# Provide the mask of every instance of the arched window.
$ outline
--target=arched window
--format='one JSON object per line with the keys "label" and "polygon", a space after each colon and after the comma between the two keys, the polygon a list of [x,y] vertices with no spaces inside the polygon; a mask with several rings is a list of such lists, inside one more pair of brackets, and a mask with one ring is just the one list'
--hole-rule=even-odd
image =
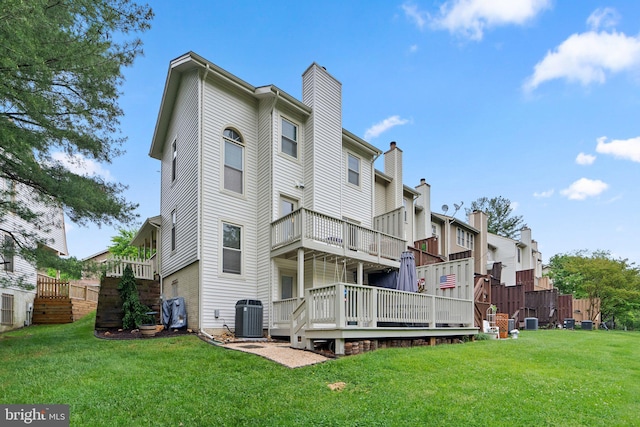
{"label": "arched window", "polygon": [[223,131],[224,149],[224,189],[243,194],[243,172],[244,144],[240,135],[233,129],[228,128]]}

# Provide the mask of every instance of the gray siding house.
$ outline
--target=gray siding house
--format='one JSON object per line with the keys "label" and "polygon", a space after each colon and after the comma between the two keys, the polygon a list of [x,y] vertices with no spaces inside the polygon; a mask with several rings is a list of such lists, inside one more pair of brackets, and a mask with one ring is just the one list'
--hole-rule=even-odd
{"label": "gray siding house", "polygon": [[[234,326],[235,304],[240,299],[258,299],[264,304],[264,329],[271,336],[295,336],[291,323],[297,315],[302,325],[301,346],[309,345],[311,324],[316,324],[316,339],[331,329],[339,352],[348,334],[334,332],[348,326],[369,324],[374,329],[376,321],[335,319],[344,312],[313,314],[308,305],[309,291],[322,288],[335,309],[337,295],[347,295],[346,285],[355,292],[368,291],[369,275],[399,269],[401,253],[415,240],[432,237],[427,184],[412,189],[402,184],[402,151],[393,142],[385,153],[342,127],[342,84],[315,62],[302,74],[302,101],[271,85],[255,87],[192,52],[171,61],[149,155],[161,162],[161,188],[159,261],[163,295],[167,298],[179,296],[185,297],[189,327],[212,335]],[[376,171],[373,162],[384,154],[385,172]],[[461,321],[465,328],[474,325]]]}

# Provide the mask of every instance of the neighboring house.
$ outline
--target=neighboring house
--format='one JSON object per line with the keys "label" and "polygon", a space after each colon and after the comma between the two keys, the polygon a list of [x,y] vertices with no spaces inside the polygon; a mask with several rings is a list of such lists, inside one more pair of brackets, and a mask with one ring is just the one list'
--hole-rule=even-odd
{"label": "neighboring house", "polygon": [[[30,244],[21,237],[24,232],[34,233],[45,241],[45,247],[59,255],[68,255],[63,212],[61,208],[50,207],[36,201],[31,188],[20,183],[16,184],[8,180],[1,180],[2,191],[12,191],[17,199],[42,215],[36,225],[24,221],[13,213],[9,212],[0,218],[0,236],[3,240],[4,248],[10,248],[16,245],[11,235],[15,236],[21,244]],[[0,286],[1,301],[0,332],[24,326],[30,323],[34,300],[36,296],[37,272],[34,265],[8,250],[0,254],[2,264],[0,268],[0,283],[6,283],[6,287]],[[34,288],[25,291],[24,287],[16,286],[17,282]]]}
{"label": "neighboring house", "polygon": [[[70,283],[80,286],[100,286],[100,272],[96,271],[95,273],[84,273],[81,279],[70,280]],[[86,263],[90,262],[98,264],[101,264],[113,257],[107,248],[103,250],[82,259],[81,261]]]}
{"label": "neighboring house", "polygon": [[[234,325],[235,305],[238,300],[255,299],[264,302],[264,326],[271,335],[297,335],[290,329],[292,313],[310,324],[322,304],[318,298],[305,310],[304,296],[317,297],[316,290],[325,289],[325,305],[344,292],[345,298],[367,291],[372,278],[399,269],[401,253],[415,241],[431,237],[431,215],[427,184],[423,181],[415,190],[402,183],[402,151],[393,141],[385,153],[342,127],[341,83],[315,62],[303,74],[302,102],[272,85],[255,87],[191,52],[171,61],[149,156],[161,161],[160,237],[157,242],[163,297],[184,296],[190,328],[214,334]],[[137,235],[144,240],[157,225],[149,225]],[[374,161],[384,155],[384,171],[375,170]],[[342,329],[336,343],[338,348],[350,335]],[[460,273],[459,288],[472,280]],[[365,320],[350,320],[349,326],[365,324]],[[471,327],[448,334],[470,334]]]}
{"label": "neighboring house", "polygon": [[530,228],[523,228],[520,232],[520,239],[516,240],[490,233],[487,234],[488,248],[488,256],[487,260],[488,266],[496,262],[502,262],[501,282],[508,286],[512,286],[526,282],[533,282],[533,289],[550,289],[546,279],[542,279],[542,255],[538,250],[538,246],[536,241],[532,239],[532,233]]}
{"label": "neighboring house", "polygon": [[438,254],[449,260],[459,259],[469,257],[473,257],[475,261],[474,268],[474,272],[483,275],[487,273],[486,263],[487,255],[487,219],[486,214],[480,211],[476,211],[469,216],[469,224],[454,217],[431,212],[431,230],[432,236],[437,238],[438,242]]}

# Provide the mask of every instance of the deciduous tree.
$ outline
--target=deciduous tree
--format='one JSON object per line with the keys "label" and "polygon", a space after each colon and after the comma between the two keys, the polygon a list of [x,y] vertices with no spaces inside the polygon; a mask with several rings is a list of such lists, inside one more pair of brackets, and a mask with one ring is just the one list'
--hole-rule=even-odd
{"label": "deciduous tree", "polygon": [[517,237],[519,230],[526,226],[523,222],[522,216],[517,215],[513,215],[513,208],[510,200],[501,196],[490,198],[482,197],[472,202],[470,208],[465,209],[467,216],[474,211],[483,211],[487,216],[487,227],[489,232],[495,234],[513,239]]}
{"label": "deciduous tree", "polygon": [[624,323],[637,317],[640,306],[640,270],[632,263],[625,259],[616,259],[611,256],[610,252],[601,250],[592,252],[584,250],[571,253],[554,255],[549,261],[550,274],[555,286],[563,293],[572,294],[579,298],[586,298],[590,301],[592,321],[597,316],[596,301],[600,299],[600,309],[603,319],[611,319],[615,318]]}

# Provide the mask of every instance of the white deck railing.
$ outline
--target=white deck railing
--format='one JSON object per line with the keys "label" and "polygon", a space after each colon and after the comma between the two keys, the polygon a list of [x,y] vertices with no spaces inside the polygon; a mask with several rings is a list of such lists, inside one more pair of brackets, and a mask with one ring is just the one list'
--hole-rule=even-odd
{"label": "white deck railing", "polygon": [[301,299],[297,298],[291,298],[272,302],[273,312],[273,323],[275,327],[282,327],[289,328],[290,319],[291,315],[300,303]]}
{"label": "white deck railing", "polygon": [[347,250],[361,252],[366,254],[394,260],[398,260],[402,251],[406,248],[406,241],[394,236],[313,211],[301,208],[275,221],[271,225],[272,241],[272,249],[277,249],[294,242],[308,240]]}
{"label": "white deck railing", "polygon": [[113,257],[102,262],[105,269],[105,274],[110,277],[120,277],[122,276],[127,265],[132,268],[135,278],[153,280],[153,262],[150,260],[145,260],[136,258],[122,257]]}
{"label": "white deck railing", "polygon": [[[445,327],[473,327],[473,300],[454,298],[351,284],[339,283],[306,290],[306,329],[347,328],[404,327],[440,328]],[[274,302],[274,306],[279,306],[278,318],[284,323],[284,317],[290,318],[283,309],[286,300],[281,303]]]}

